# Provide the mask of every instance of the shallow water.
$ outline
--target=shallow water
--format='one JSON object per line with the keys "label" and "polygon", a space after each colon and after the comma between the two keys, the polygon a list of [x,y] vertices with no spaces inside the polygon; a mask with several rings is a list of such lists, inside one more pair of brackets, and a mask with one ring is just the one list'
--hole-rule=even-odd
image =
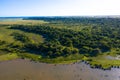
{"label": "shallow water", "polygon": [[0,62],[0,80],[120,80],[120,69],[115,68],[110,70],[104,70],[106,71],[99,69],[93,69],[88,66],[90,65],[86,65],[85,63],[66,64],[61,64],[53,65],[55,64],[38,63],[32,62],[28,60],[17,59],[17,60],[8,61],[2,62]]}

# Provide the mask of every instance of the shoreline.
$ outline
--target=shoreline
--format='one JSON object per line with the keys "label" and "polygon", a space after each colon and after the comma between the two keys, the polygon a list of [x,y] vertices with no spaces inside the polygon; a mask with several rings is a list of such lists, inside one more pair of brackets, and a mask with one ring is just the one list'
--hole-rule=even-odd
{"label": "shoreline", "polygon": [[111,66],[107,68],[104,68],[100,66],[95,65],[97,66],[92,66],[89,62],[84,60],[80,60],[76,62],[64,61],[68,63],[61,62],[59,63],[54,63],[50,62],[52,63],[38,61],[34,61],[29,59],[25,59],[17,58],[19,59],[8,60],[4,61],[0,61],[0,64],[3,63],[15,61],[19,61],[17,62],[22,61],[26,61],[35,63],[46,64],[55,66],[60,65],[68,65],[81,64],[82,63],[88,66],[92,69],[97,69],[106,71],[105,70],[118,69],[120,69],[120,66]]}

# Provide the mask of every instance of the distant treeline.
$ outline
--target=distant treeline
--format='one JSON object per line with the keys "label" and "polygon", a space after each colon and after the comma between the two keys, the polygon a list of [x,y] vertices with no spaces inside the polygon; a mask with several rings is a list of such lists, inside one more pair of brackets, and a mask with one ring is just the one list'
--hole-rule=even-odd
{"label": "distant treeline", "polygon": [[104,19],[104,17],[100,18],[94,17],[26,17],[22,19],[25,20],[42,20],[50,22],[56,22],[69,23],[76,23],[89,24],[95,24],[103,26],[104,24],[104,26],[107,25],[114,25],[119,26],[120,20],[120,18],[109,18],[105,17]]}

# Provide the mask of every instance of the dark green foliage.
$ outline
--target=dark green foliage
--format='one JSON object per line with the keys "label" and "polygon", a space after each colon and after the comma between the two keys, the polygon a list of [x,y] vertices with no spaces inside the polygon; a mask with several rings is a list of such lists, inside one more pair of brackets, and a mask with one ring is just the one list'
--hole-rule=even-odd
{"label": "dark green foliage", "polygon": [[53,43],[40,43],[42,44],[37,45],[39,44],[26,44],[25,46],[25,50],[30,51],[32,51],[36,53],[37,54],[39,54],[46,58],[54,58],[62,56],[66,56],[72,54],[77,54],[78,53],[78,49],[70,47],[66,47],[59,44]]}
{"label": "dark green foliage", "polygon": [[0,39],[0,45],[6,44],[6,42],[5,41],[1,41]]}
{"label": "dark green foliage", "polygon": [[[50,26],[42,25],[35,26],[19,25],[14,25],[10,28],[13,29],[18,29],[26,32],[30,32],[42,35],[45,39],[45,42],[41,44],[35,44],[29,43],[25,44],[24,48],[27,52],[28,51],[42,55],[42,57],[53,58],[59,57],[62,56],[68,56],[73,54],[77,54],[77,53],[86,55],[91,56],[96,56],[100,54],[101,53],[108,52],[113,48],[120,48],[120,26],[119,28],[120,22],[119,24],[120,19],[112,18],[83,18],[77,17],[79,18],[74,17],[66,18],[60,18],[56,17],[54,18],[27,18],[30,19],[34,19],[39,20],[39,19],[51,22],[51,23],[47,25],[50,25],[54,23],[59,24],[57,23],[63,24],[72,25],[77,23],[78,25],[82,23],[82,24],[87,25],[85,24],[92,26],[90,25],[95,25],[91,27],[85,27],[80,30],[76,31],[71,29],[59,28],[56,27],[56,28]],[[29,39],[24,35],[19,35],[20,34],[16,35],[19,36],[18,39],[24,42],[29,41]]]}
{"label": "dark green foliage", "polygon": [[10,35],[15,37],[14,38],[14,39],[22,42],[29,42],[31,40],[24,34],[15,32]]}
{"label": "dark green foliage", "polygon": [[98,48],[94,49],[91,51],[90,57],[91,56],[96,56],[100,54],[101,52],[102,51]]}

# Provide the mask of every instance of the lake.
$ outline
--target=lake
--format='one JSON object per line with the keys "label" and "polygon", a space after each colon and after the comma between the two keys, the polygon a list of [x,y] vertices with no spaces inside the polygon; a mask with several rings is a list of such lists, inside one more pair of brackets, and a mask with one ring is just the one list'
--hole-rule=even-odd
{"label": "lake", "polygon": [[13,60],[9,61],[0,62],[0,80],[120,80],[120,69],[116,68],[112,68],[111,70],[93,69],[89,67],[91,66],[85,64],[84,62],[80,62],[72,64],[53,64],[41,63],[28,60],[18,59],[17,60]]}

